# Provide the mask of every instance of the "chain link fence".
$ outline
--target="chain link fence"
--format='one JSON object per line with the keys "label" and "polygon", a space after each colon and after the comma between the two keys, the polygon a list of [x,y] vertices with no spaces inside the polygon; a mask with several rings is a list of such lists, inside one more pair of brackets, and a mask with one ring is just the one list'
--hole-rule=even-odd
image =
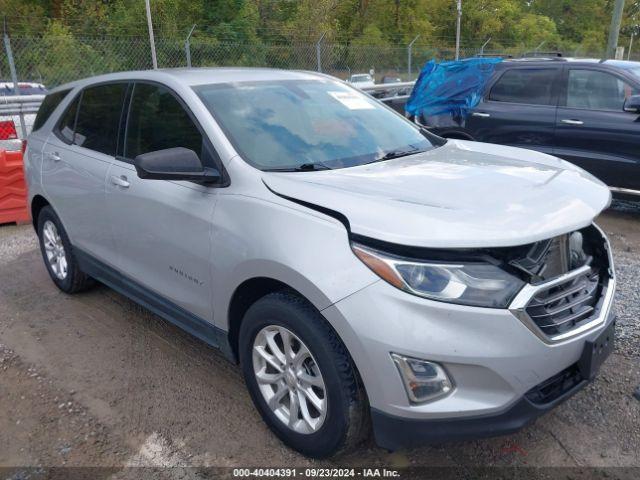
{"label": "chain link fence", "polygon": [[[446,60],[455,58],[455,49],[450,46],[435,46],[415,45],[411,48],[406,46],[350,45],[326,42],[281,44],[243,43],[222,42],[210,37],[193,37],[187,46],[184,40],[163,38],[156,38],[157,59],[159,68],[187,67],[189,56],[192,67],[225,66],[245,66],[308,70],[319,70],[346,80],[352,74],[374,72],[377,83],[386,75],[398,77],[407,82],[415,78],[426,61],[433,59]],[[43,83],[48,89],[69,81],[105,73],[132,70],[152,69],[149,37],[92,37],[68,35],[64,36],[11,36],[10,41],[18,81]],[[483,52],[477,47],[464,47],[459,51],[462,59],[480,54],[521,56],[530,49],[519,47]],[[10,81],[11,76],[5,38],[3,51],[0,55],[0,81]],[[575,55],[600,57],[603,52],[562,52],[570,57]]]}
{"label": "chain link fence", "polygon": [[[432,58],[451,59],[455,58],[455,50],[450,47],[413,46],[411,53],[406,46],[376,46],[327,43],[273,44],[250,44],[221,42],[211,38],[195,38],[190,39],[189,55],[184,40],[156,38],[158,68],[186,67],[189,56],[192,67],[231,66],[270,67],[275,68],[309,70],[319,70],[346,80],[352,74],[373,72],[378,82],[387,74],[407,80],[414,79],[424,63]],[[18,80],[42,83],[49,88],[74,80],[104,73],[152,68],[149,39],[145,37],[80,37],[72,36],[50,37],[34,37],[12,36],[10,42]],[[0,56],[0,80],[10,81],[10,68],[6,48]],[[474,56],[480,51],[476,48],[461,48],[460,57]],[[410,62],[413,69],[409,73]]]}

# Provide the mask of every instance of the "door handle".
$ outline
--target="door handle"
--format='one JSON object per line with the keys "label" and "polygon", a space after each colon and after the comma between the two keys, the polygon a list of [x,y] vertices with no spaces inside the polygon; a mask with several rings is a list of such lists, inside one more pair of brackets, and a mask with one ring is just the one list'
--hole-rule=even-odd
{"label": "door handle", "polygon": [[490,116],[490,114],[489,113],[479,112],[474,112],[473,111],[472,116],[484,118],[489,118]]}
{"label": "door handle", "polygon": [[563,119],[562,122],[563,123],[571,125],[583,125],[584,123],[583,121],[572,119]]}
{"label": "door handle", "polygon": [[123,175],[118,177],[114,175],[110,177],[110,179],[111,183],[122,188],[129,188],[131,184],[127,181],[127,177]]}
{"label": "door handle", "polygon": [[57,162],[61,161],[61,158],[58,152],[48,152],[47,154],[47,158],[52,161]]}

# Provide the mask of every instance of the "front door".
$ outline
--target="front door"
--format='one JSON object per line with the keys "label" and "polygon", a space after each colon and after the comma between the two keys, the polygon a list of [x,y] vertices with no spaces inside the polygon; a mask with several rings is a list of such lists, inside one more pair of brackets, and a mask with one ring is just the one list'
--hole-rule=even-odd
{"label": "front door", "polygon": [[557,155],[585,169],[612,187],[640,190],[640,116],[636,113],[624,112],[623,107],[626,98],[640,92],[622,77],[610,72],[586,67],[568,67],[565,76],[566,94],[558,110],[555,145]]}
{"label": "front door", "polygon": [[108,170],[114,160],[121,114],[127,87],[127,83],[111,83],[86,88],[72,100],[43,148],[43,187],[50,202],[60,218],[74,246],[109,264],[113,264],[115,253],[109,225],[106,220],[107,212],[105,205],[105,183]]}
{"label": "front door", "polygon": [[466,119],[465,129],[478,141],[527,148],[549,154],[553,154],[553,142],[555,126],[557,97],[555,86],[559,80],[561,68],[553,67],[515,68],[507,69],[490,88],[481,102]]}
{"label": "front door", "polygon": [[211,150],[199,128],[174,94],[165,87],[155,84],[136,83],[133,89],[122,154],[111,167],[107,175],[107,201],[109,221],[116,246],[119,252],[117,270],[158,296],[159,301],[166,300],[205,320],[212,320],[210,262],[212,255],[211,235],[213,214],[217,196],[217,189],[190,182],[139,179],[132,161],[139,154],[175,147],[184,147],[194,150],[205,164],[213,159]]}

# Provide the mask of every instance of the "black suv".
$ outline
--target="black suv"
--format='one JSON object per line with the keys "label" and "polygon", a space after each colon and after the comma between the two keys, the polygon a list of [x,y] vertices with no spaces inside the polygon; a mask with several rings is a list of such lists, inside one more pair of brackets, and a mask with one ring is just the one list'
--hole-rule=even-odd
{"label": "black suv", "polygon": [[593,174],[609,185],[614,193],[640,196],[640,62],[560,58],[506,60],[498,64],[492,77],[485,87],[482,100],[465,119],[449,119],[444,123],[441,118],[427,118],[415,119],[440,136],[529,148],[560,157],[580,166]]}

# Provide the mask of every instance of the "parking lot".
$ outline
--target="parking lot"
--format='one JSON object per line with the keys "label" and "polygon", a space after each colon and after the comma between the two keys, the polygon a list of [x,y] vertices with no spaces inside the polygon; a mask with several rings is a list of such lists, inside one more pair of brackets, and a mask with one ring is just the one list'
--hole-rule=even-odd
{"label": "parking lot", "polygon": [[597,220],[609,235],[614,247],[619,283],[617,296],[618,344],[596,381],[563,405],[516,435],[484,440],[431,446],[411,451],[389,453],[368,443],[352,454],[324,462],[313,462],[284,447],[261,421],[247,393],[239,371],[214,350],[102,285],[84,294],[68,296],[58,291],[47,276],[31,226],[0,226],[0,412],[0,466],[114,466],[104,476],[116,475],[122,466],[190,466],[199,467],[344,465],[363,466],[452,466],[465,471],[480,466],[587,467],[640,466],[640,400],[633,395],[640,382],[640,278],[640,206],[618,202]]}

